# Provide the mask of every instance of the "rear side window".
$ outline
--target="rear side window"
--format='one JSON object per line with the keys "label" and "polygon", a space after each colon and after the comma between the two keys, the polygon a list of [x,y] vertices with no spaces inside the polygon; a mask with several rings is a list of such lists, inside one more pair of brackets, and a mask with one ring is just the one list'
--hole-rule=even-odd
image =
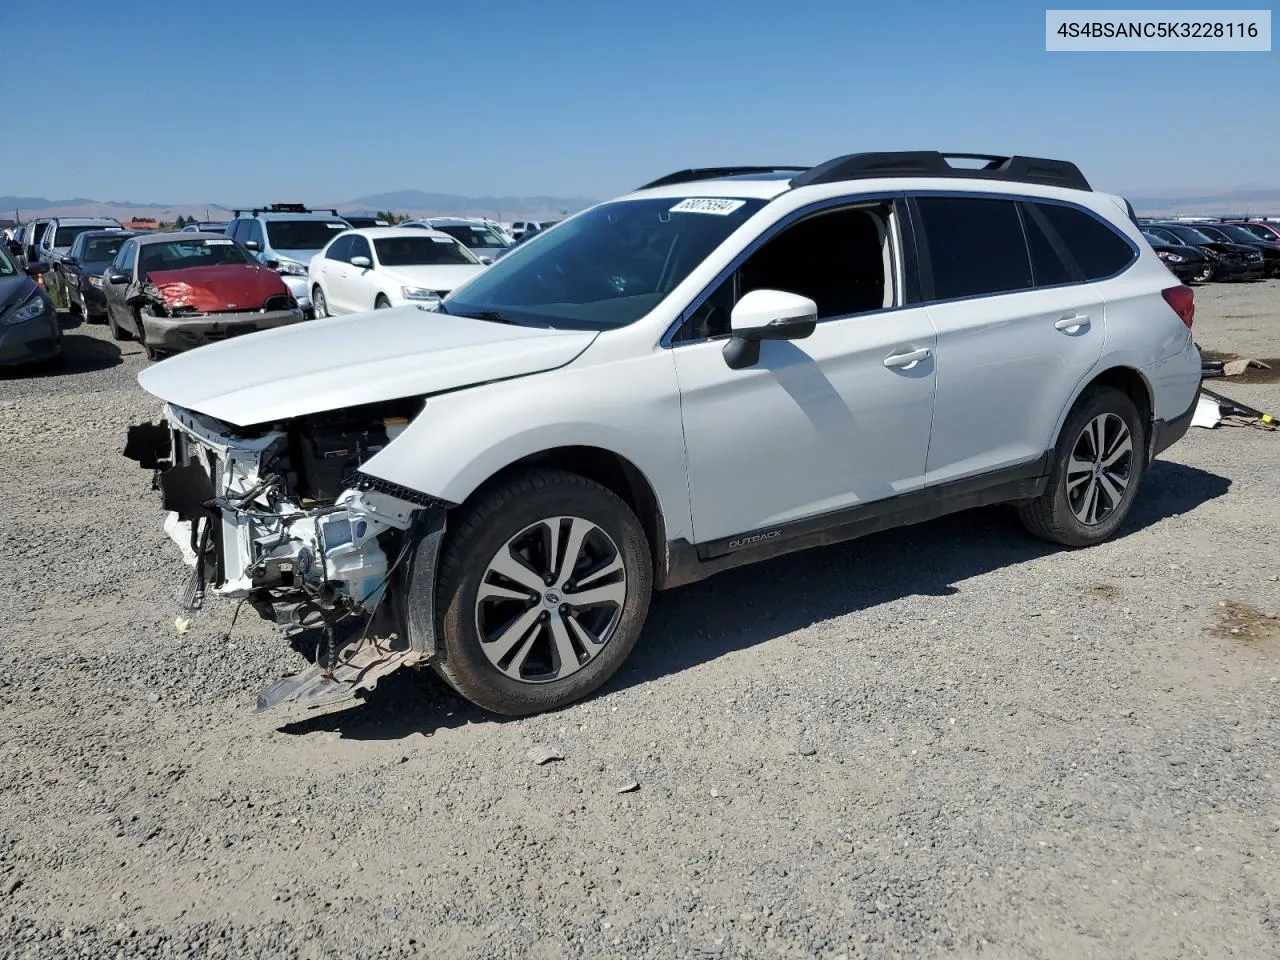
{"label": "rear side window", "polygon": [[933,283],[933,299],[941,300],[1022,290],[1032,287],[1031,267],[1018,211],[1013,200],[937,197],[922,197],[917,199]]}
{"label": "rear side window", "polygon": [[1040,213],[1056,233],[1086,280],[1097,280],[1117,274],[1133,261],[1135,254],[1128,242],[1097,218],[1081,210],[1057,204],[1036,203],[1031,205]]}

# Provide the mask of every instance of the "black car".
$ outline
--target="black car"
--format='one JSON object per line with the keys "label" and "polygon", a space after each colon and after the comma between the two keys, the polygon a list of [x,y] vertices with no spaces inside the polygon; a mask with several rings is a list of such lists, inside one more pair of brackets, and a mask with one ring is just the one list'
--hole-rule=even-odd
{"label": "black car", "polygon": [[1215,240],[1252,247],[1262,254],[1266,276],[1280,276],[1280,242],[1267,241],[1236,225],[1222,223],[1200,225],[1196,228]]}
{"label": "black car", "polygon": [[355,229],[389,226],[390,224],[384,219],[372,216],[352,215],[341,214],[340,216],[350,224]]}
{"label": "black car", "polygon": [[58,358],[62,349],[62,336],[54,304],[45,291],[33,278],[47,270],[47,263],[37,262],[23,268],[18,265],[5,247],[0,244],[0,366],[39,362]]}
{"label": "black car", "polygon": [[1207,279],[1220,280],[1245,280],[1262,279],[1265,269],[1261,252],[1250,246],[1231,242],[1215,240],[1199,229],[1200,224],[1193,226],[1183,223],[1169,223],[1148,224],[1144,229],[1170,243],[1194,246],[1204,254],[1211,264]]}
{"label": "black car", "polygon": [[1209,262],[1203,253],[1193,246],[1172,243],[1143,227],[1143,234],[1167,268],[1184,282],[1196,281],[1203,282],[1211,278],[1211,268]]}
{"label": "black car", "polygon": [[78,310],[87,323],[105,323],[107,313],[107,304],[103,291],[103,275],[124,241],[135,234],[122,230],[104,230],[81,233],[76,239],[67,256],[62,258],[61,265],[66,288],[67,306],[74,310]]}

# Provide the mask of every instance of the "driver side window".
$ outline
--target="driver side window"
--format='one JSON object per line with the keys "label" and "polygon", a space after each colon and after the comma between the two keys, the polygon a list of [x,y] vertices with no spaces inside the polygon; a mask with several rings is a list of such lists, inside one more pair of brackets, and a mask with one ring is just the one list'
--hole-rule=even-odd
{"label": "driver side window", "polygon": [[114,266],[117,272],[132,274],[135,261],[136,244],[132,241],[127,241],[120,249],[117,255]]}
{"label": "driver side window", "polygon": [[891,205],[885,203],[868,206],[850,207],[814,214],[791,224],[758,248],[693,311],[675,339],[679,342],[728,336],[733,305],[746,293],[760,289],[777,289],[807,297],[817,304],[819,322],[880,310],[894,305],[892,239],[889,227]]}

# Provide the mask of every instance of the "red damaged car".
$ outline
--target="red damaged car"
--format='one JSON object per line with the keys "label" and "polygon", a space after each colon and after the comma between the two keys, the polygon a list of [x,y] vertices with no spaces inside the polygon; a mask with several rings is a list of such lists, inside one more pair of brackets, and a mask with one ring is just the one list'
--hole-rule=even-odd
{"label": "red damaged car", "polygon": [[277,272],[255,260],[251,254],[228,237],[211,234],[185,232],[137,235],[125,242],[106,271],[103,287],[111,333],[118,340],[140,338],[150,359],[241,334],[301,321],[304,313]]}

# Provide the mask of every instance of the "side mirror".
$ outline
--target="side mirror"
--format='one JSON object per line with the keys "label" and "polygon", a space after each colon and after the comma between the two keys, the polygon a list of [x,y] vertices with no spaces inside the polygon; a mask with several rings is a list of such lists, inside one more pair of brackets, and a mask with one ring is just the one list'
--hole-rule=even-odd
{"label": "side mirror", "polygon": [[119,272],[115,272],[108,274],[107,279],[110,284],[117,285],[128,284],[130,280],[128,273]]}
{"label": "side mirror", "polygon": [[43,261],[37,261],[27,265],[24,269],[26,274],[33,277],[46,273],[49,267],[48,263]]}
{"label": "side mirror", "polygon": [[479,256],[478,258],[481,264],[486,265],[491,265],[494,261],[494,257],[485,255],[483,256]]}
{"label": "side mirror", "polygon": [[726,362],[731,369],[741,369],[752,366],[759,361],[760,342],[764,340],[790,340],[807,338],[815,331],[817,319],[817,307],[814,300],[785,291],[766,289],[758,289],[745,294],[733,308],[730,319],[731,337],[726,343],[723,352]]}
{"label": "side mirror", "polygon": [[269,259],[264,262],[264,266],[270,269],[274,270],[278,270],[280,266],[280,261],[275,259]]}
{"label": "side mirror", "polygon": [[258,252],[262,249],[260,241],[255,240],[245,240],[243,246],[248,250]]}
{"label": "side mirror", "polygon": [[68,256],[60,259],[61,264],[65,266],[71,266],[73,267],[77,265],[76,259]]}
{"label": "side mirror", "polygon": [[362,255],[358,255],[351,258],[349,262],[353,266],[363,269],[370,269],[372,265],[370,258]]}

